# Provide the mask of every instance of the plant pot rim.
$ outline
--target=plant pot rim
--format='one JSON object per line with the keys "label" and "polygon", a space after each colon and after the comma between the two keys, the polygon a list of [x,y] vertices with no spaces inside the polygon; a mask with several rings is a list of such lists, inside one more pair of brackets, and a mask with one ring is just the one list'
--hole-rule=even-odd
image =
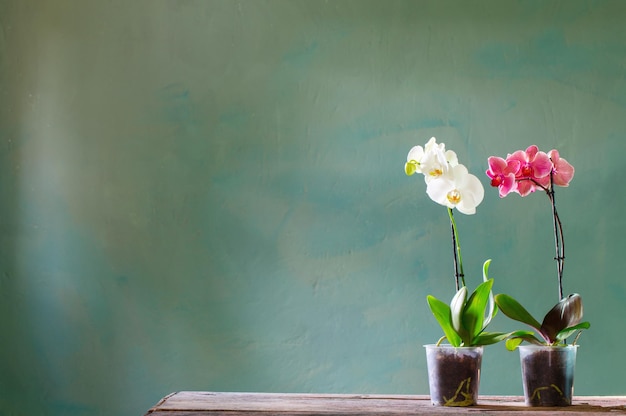
{"label": "plant pot rim", "polygon": [[483,349],[483,345],[469,346],[464,346],[456,347],[450,344],[439,344],[441,345],[433,344],[426,344],[422,346],[427,349],[430,348],[450,349],[459,350],[470,350]]}
{"label": "plant pot rim", "polygon": [[519,345],[518,347],[519,349],[536,350],[565,350],[576,349],[580,346],[578,345],[564,345],[566,346],[560,345],[541,345],[528,344],[524,345]]}

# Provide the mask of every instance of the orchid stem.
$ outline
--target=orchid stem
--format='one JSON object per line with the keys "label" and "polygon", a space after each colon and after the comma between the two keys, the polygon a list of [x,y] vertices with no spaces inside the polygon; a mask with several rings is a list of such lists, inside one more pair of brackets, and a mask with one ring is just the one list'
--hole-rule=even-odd
{"label": "orchid stem", "polygon": [[546,191],[551,202],[555,240],[555,259],[557,263],[558,291],[559,297],[559,301],[563,299],[563,286],[562,282],[565,256],[563,231],[562,226],[556,207],[553,177],[553,173],[551,170],[550,177],[550,188]]}
{"label": "orchid stem", "polygon": [[455,280],[456,290],[458,291],[461,287],[465,287],[465,284],[463,266],[460,244],[459,242],[456,224],[453,213],[452,209],[448,207],[448,211],[450,220],[452,237]]}
{"label": "orchid stem", "polygon": [[563,228],[556,207],[554,187],[553,177],[555,172],[551,171],[550,174],[550,185],[547,187],[542,185],[534,179],[530,179],[533,183],[545,191],[549,198],[550,199],[553,219],[553,223],[555,242],[555,259],[557,263],[557,269],[558,291],[559,301],[563,300],[563,275],[565,255]]}

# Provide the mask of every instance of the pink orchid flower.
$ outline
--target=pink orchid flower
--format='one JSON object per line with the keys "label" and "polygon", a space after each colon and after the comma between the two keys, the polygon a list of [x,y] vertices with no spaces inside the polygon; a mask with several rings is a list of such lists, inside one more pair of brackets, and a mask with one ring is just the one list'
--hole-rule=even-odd
{"label": "pink orchid flower", "polygon": [[539,151],[537,145],[531,145],[524,151],[519,150],[507,156],[507,161],[512,160],[519,161],[520,165],[519,169],[516,175],[517,187],[514,191],[524,197],[536,190],[536,182],[543,186],[549,183],[549,175],[553,167],[552,163],[549,156],[545,152]]}
{"label": "pink orchid flower", "polygon": [[559,186],[566,187],[570,184],[568,183],[573,179],[575,168],[564,159],[560,158],[559,153],[556,149],[554,149],[547,153],[553,164],[553,183]]}
{"label": "pink orchid flower", "polygon": [[517,190],[516,174],[520,167],[520,162],[517,160],[508,160],[498,157],[493,156],[488,158],[488,162],[489,168],[486,172],[487,176],[491,179],[491,186],[499,188],[499,195],[502,199],[511,192]]}

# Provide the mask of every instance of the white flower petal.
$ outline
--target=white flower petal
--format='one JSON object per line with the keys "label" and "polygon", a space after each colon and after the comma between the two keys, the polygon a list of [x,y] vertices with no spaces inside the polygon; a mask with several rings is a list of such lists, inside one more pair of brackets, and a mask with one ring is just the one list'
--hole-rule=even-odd
{"label": "white flower petal", "polygon": [[447,206],[453,208],[454,206],[448,200],[447,195],[450,191],[454,189],[454,183],[448,179],[444,177],[440,177],[438,178],[434,178],[428,181],[427,188],[427,193],[430,198],[435,202],[441,205]]}
{"label": "white flower petal", "polygon": [[414,160],[418,162],[420,162],[423,157],[424,153],[424,149],[420,146],[413,146],[415,147],[411,148],[407,156],[407,162]]}
{"label": "white flower petal", "polygon": [[453,167],[457,165],[458,165],[458,160],[457,156],[455,152],[451,150],[449,150],[445,152],[445,157],[449,165]]}
{"label": "white flower petal", "polygon": [[476,208],[482,201],[484,197],[484,188],[481,182],[476,176],[471,174],[467,174],[464,179],[464,182],[460,185],[463,189],[464,193],[470,194],[472,197],[472,202]]}
{"label": "white flower petal", "polygon": [[436,143],[436,139],[435,137],[431,137],[431,138],[426,144],[424,148],[427,153],[446,146],[444,145],[446,144],[438,144]]}
{"label": "white flower petal", "polygon": [[445,174],[428,182],[427,193],[432,200],[442,205],[452,208],[456,208],[460,212],[467,215],[475,214],[477,206],[481,203],[484,196],[484,189],[480,181],[476,176],[469,174],[465,166],[460,164],[450,168]]}

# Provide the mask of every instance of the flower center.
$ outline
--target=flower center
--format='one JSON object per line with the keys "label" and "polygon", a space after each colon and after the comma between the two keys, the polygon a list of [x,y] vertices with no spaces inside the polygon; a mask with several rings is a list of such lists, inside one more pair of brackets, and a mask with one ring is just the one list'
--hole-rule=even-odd
{"label": "flower center", "polygon": [[500,186],[503,182],[503,177],[502,175],[498,175],[491,179],[491,185],[492,187],[496,187]]}
{"label": "flower center", "polygon": [[526,177],[531,177],[533,174],[533,168],[529,165],[524,165],[521,170],[522,175]]}
{"label": "flower center", "polygon": [[441,176],[443,172],[442,170],[438,168],[435,168],[431,170],[430,169],[429,174],[430,176],[435,177]]}
{"label": "flower center", "polygon": [[449,202],[455,205],[459,203],[461,200],[461,196],[460,192],[456,189],[449,191],[446,196]]}

